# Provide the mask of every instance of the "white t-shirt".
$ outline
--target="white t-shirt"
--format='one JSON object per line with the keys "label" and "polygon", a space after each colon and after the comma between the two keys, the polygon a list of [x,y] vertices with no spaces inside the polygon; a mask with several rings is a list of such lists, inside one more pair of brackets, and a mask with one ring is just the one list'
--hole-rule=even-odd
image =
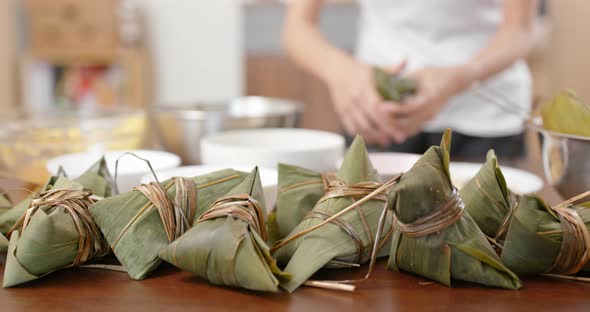
{"label": "white t-shirt", "polygon": [[[361,0],[361,13],[359,39],[356,52],[358,59],[370,64],[386,66],[396,64],[406,59],[408,60],[407,72],[427,66],[445,66],[458,65],[467,62],[484,47],[496,31],[502,20],[501,0]],[[523,124],[521,119],[503,110],[475,93],[467,91],[452,98],[448,104],[436,118],[427,124],[425,131],[438,132],[450,127],[459,132],[469,135],[483,137],[514,135],[522,132]],[[518,111],[529,112],[531,102],[531,78],[526,64],[521,59],[502,72],[482,83],[483,91],[489,94],[501,94],[503,98],[510,99],[510,105],[519,105]]]}

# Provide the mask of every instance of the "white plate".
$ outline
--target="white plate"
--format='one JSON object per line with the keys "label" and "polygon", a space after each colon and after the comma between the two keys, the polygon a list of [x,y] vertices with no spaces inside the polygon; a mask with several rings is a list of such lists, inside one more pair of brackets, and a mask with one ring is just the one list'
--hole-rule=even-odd
{"label": "white plate", "polygon": [[[500,166],[506,181],[509,189],[518,194],[532,193],[541,190],[544,184],[543,180],[538,176],[526,171],[510,167]],[[482,165],[477,163],[451,162],[450,167],[450,171],[453,182],[457,188],[460,188],[476,175]]]}
{"label": "white plate", "polygon": [[[155,170],[158,178],[161,181],[177,176],[184,177],[190,177],[207,174],[216,171],[229,168],[232,168],[239,171],[249,172],[253,171],[253,167],[235,166],[198,165],[196,166],[187,166],[169,169],[159,170]],[[259,167],[259,171],[261,182],[263,188],[266,207],[267,211],[271,211],[276,203],[278,179],[278,174],[277,170],[268,168]],[[148,183],[154,181],[154,176],[150,173],[145,175],[141,178],[141,183]]]}
{"label": "white plate", "polygon": [[204,165],[220,165],[233,164],[239,166],[251,167],[258,166],[269,168],[277,168],[278,163],[282,163],[299,166],[313,170],[325,172],[334,170],[336,162],[341,158],[345,147],[345,140],[341,135],[329,132],[303,129],[257,129],[253,130],[242,130],[230,131],[211,135],[201,140],[201,159]]}
{"label": "white plate", "polygon": [[[58,172],[58,168],[62,166],[69,177],[75,178],[79,176],[104,155],[109,171],[114,178],[115,165],[118,158],[126,152],[131,152],[142,158],[149,160],[154,170],[158,170],[172,168],[179,166],[181,161],[177,155],[167,152],[152,150],[116,150],[118,151],[76,153],[64,155],[48,160],[46,166],[49,172],[54,175]],[[117,182],[120,193],[130,191],[136,186],[140,184],[141,177],[150,171],[148,166],[145,162],[130,155],[120,158],[119,165]]]}

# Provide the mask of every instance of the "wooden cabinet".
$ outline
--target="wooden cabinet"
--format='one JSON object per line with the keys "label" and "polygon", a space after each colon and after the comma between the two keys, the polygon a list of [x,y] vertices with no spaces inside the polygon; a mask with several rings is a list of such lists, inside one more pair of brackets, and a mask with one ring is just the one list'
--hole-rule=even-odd
{"label": "wooden cabinet", "polygon": [[25,7],[27,14],[27,21],[30,49],[33,56],[38,58],[56,62],[75,59],[85,62],[107,62],[114,58],[118,39],[116,28],[116,0],[102,0],[98,1],[82,0],[25,0]]}

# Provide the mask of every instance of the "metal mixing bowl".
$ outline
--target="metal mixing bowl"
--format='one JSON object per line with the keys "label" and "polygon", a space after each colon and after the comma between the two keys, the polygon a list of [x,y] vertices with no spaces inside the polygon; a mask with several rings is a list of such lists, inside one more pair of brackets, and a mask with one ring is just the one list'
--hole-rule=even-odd
{"label": "metal mixing bowl", "polygon": [[172,152],[180,156],[185,164],[200,164],[200,140],[207,135],[228,130],[264,128],[292,128],[298,126],[303,107],[300,103],[281,99],[262,97],[241,97],[226,102],[216,103],[197,103],[192,105],[172,106],[160,106],[153,109],[152,116],[157,128],[159,139],[165,150]]}
{"label": "metal mixing bowl", "polygon": [[538,119],[532,122],[532,126],[541,134],[542,140],[541,146],[543,159],[544,173],[549,183],[554,186],[559,193],[565,198],[570,198],[586,191],[590,190],[590,137],[586,137],[559,133],[547,130],[542,127],[542,122]]}

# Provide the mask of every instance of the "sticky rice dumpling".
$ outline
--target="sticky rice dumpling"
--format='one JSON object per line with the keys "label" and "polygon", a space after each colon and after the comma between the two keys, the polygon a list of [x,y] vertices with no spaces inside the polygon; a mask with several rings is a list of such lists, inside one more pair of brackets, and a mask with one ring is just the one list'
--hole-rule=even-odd
{"label": "sticky rice dumpling", "polygon": [[388,266],[391,270],[410,272],[433,280],[450,287],[452,280],[461,280],[488,286],[516,289],[521,287],[520,281],[516,275],[503,265],[484,235],[470,216],[463,208],[463,203],[458,192],[451,182],[449,169],[450,157],[451,132],[448,128],[443,135],[441,145],[431,147],[400,180],[389,192],[388,204],[394,213],[394,230]]}
{"label": "sticky rice dumpling", "polygon": [[83,183],[72,181],[62,176],[58,177],[49,190],[40,193],[31,198],[29,206],[8,234],[10,238],[4,275],[3,287],[9,287],[31,281],[42,277],[57,270],[80,265],[94,258],[104,256],[110,252],[108,245],[91,216],[88,209],[91,205],[105,196],[110,190],[110,179],[108,172],[99,174],[94,172],[83,175]]}
{"label": "sticky rice dumpling", "polygon": [[487,155],[487,159],[485,163],[478,172],[460,191],[460,195],[465,205],[466,210],[485,235],[499,243],[503,240],[515,207],[518,200],[516,195],[508,189],[504,176],[500,168],[494,151],[490,150]]}
{"label": "sticky rice dumpling", "polygon": [[[2,194],[0,194],[0,215],[7,211],[11,206],[12,208],[12,204],[8,197],[2,192]],[[4,235],[0,231],[0,252],[6,251],[8,247],[8,241]]]}
{"label": "sticky rice dumpling", "polygon": [[[351,211],[305,235],[289,242],[283,241],[273,247],[275,251],[274,255],[280,263],[286,263],[285,272],[291,275],[291,280],[281,283],[281,287],[290,292],[295,290],[321,268],[332,268],[353,267],[369,261],[381,215],[384,211],[385,199],[385,194],[381,193],[376,196],[364,202]],[[381,186],[379,176],[370,162],[366,148],[361,138],[357,137],[352,144],[346,154],[342,164],[335,177],[330,183],[328,192],[321,198],[313,209],[305,216],[303,221],[287,236],[286,240],[317,225],[375,191]],[[390,214],[385,217],[386,222],[378,242],[379,251],[376,256],[387,256],[387,244],[392,231]]]}
{"label": "sticky rice dumpling", "polygon": [[506,266],[520,275],[542,274],[547,273],[561,275],[572,275],[581,271],[590,273],[590,236],[589,232],[590,224],[590,203],[575,204],[581,196],[551,208],[539,196],[530,194],[523,196],[519,202],[509,227],[501,257]]}
{"label": "sticky rice dumpling", "polygon": [[[93,194],[103,194],[103,197],[111,197],[113,190],[113,183],[111,175],[107,167],[106,161],[103,157],[94,164],[80,176],[72,180],[93,192]],[[14,225],[16,222],[24,213],[28,208],[33,198],[37,194],[33,194],[20,202],[0,215],[0,233],[6,234]],[[46,184],[39,189],[38,192],[44,192],[52,189],[58,178],[66,176],[61,168],[56,176],[50,177]],[[95,185],[98,178],[101,182]]]}
{"label": "sticky rice dumpling", "polygon": [[161,260],[158,255],[161,249],[167,246],[187,230],[195,219],[199,217],[220,195],[225,193],[240,183],[247,173],[227,169],[191,178],[178,177],[164,181],[160,184],[156,182],[139,186],[132,191],[111,197],[98,202],[91,207],[90,211],[117,258],[132,279],[143,279],[160,264]]}
{"label": "sticky rice dumpling", "polygon": [[406,98],[415,94],[417,90],[417,82],[412,79],[402,77],[399,75],[391,75],[377,67],[374,70],[374,78],[378,92],[384,101],[394,101],[399,103],[403,102]]}
{"label": "sticky rice dumpling", "polygon": [[304,219],[305,215],[311,211],[316,204],[325,194],[329,181],[334,175],[326,173],[324,174],[303,168],[285,164],[279,164],[278,171],[279,176],[277,201],[276,208],[276,221],[279,233],[279,238],[284,238]]}
{"label": "sticky rice dumpling", "polygon": [[194,226],[160,253],[161,258],[177,267],[191,272],[217,285],[246,288],[252,290],[274,292],[278,291],[279,281],[288,279],[288,275],[281,272],[271,255],[265,241],[267,237],[266,228],[266,213],[263,192],[258,172],[256,168],[244,181],[226,194],[217,199],[201,217],[197,219]]}

